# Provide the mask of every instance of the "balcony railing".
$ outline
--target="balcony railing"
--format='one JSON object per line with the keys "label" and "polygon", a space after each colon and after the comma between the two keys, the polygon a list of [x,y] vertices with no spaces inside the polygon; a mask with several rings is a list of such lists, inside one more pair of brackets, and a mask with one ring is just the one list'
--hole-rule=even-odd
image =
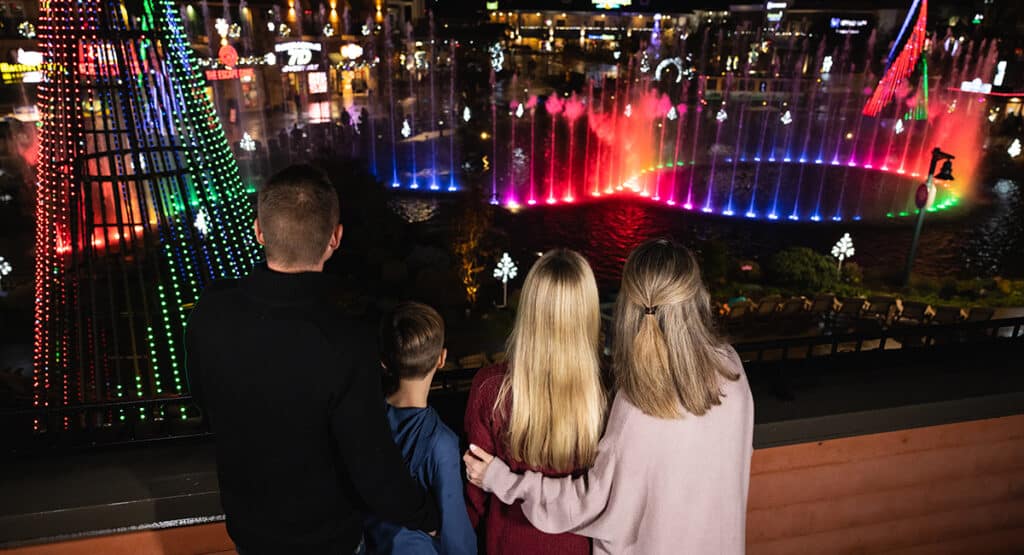
{"label": "balcony railing", "polygon": [[[737,343],[734,347],[739,354],[752,381],[762,376],[784,376],[786,370],[812,366],[818,372],[867,364],[874,366],[892,364],[896,373],[903,360],[960,360],[994,347],[1024,344],[1024,317],[1006,319],[882,329],[875,332],[846,333]],[[8,451],[17,453],[88,448],[103,445],[148,442],[177,438],[202,436],[210,433],[189,396],[170,396],[157,399],[117,401],[59,407],[29,408],[0,412],[0,430],[9,441],[5,446]],[[438,372],[433,385],[440,395],[465,393],[479,368],[460,368]]]}

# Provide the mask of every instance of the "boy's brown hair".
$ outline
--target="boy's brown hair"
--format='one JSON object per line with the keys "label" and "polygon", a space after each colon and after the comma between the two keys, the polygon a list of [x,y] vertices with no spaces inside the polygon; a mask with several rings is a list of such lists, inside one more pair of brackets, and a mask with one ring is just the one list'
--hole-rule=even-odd
{"label": "boy's brown hair", "polygon": [[385,389],[390,393],[396,390],[400,379],[412,379],[424,377],[435,369],[444,347],[445,334],[444,321],[438,312],[430,306],[415,302],[402,302],[384,317],[380,329],[379,339],[381,351],[381,360],[385,368]]}

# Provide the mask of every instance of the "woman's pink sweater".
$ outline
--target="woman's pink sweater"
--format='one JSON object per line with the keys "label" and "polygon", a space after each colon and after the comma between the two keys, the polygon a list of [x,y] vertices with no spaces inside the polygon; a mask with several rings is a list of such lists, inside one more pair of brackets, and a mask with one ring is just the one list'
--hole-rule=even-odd
{"label": "woman's pink sweater", "polygon": [[667,554],[743,554],[745,547],[745,519],[752,449],[753,399],[739,358],[732,352],[729,361],[740,377],[737,381],[722,380],[723,402],[700,417],[687,413],[679,419],[659,419],[644,414],[621,393],[615,398],[596,462],[586,475],[575,478],[550,478],[533,471],[515,475],[502,460],[495,458],[484,476],[484,488],[508,504],[523,499],[521,510],[535,527],[547,533],[571,532],[594,538],[594,554]]}

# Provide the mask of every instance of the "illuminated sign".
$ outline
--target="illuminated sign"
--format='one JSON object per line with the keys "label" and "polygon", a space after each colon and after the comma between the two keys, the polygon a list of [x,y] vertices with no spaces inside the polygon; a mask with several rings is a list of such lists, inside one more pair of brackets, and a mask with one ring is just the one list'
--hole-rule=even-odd
{"label": "illuminated sign", "polygon": [[214,81],[240,79],[244,81],[250,81],[254,79],[255,73],[254,68],[235,68],[231,69],[211,69],[205,71],[205,76],[208,81]]}
{"label": "illuminated sign", "polygon": [[854,19],[836,18],[830,18],[830,28],[834,29],[837,34],[858,34],[861,32],[861,28],[869,26],[869,21],[866,19]]}
{"label": "illuminated sign", "polygon": [[321,72],[310,72],[307,77],[310,94],[319,94],[328,92],[328,81],[326,72],[319,71]]}
{"label": "illuminated sign", "polygon": [[40,82],[42,78],[41,66],[37,65],[13,64],[4,62],[0,64],[0,78],[3,84],[34,83]]}
{"label": "illuminated sign", "polygon": [[976,78],[971,81],[963,81],[961,85],[960,89],[965,92],[981,93],[986,94],[990,93],[992,89],[992,83],[983,83],[980,78]]}
{"label": "illuminated sign", "polygon": [[1002,86],[1005,78],[1005,73],[1007,65],[1007,61],[999,61],[997,64],[997,71],[993,81],[993,86]]}
{"label": "illuminated sign", "polygon": [[[43,63],[43,56],[41,52],[35,51],[27,51],[20,48],[17,51],[17,57],[16,59],[17,63],[30,66],[41,66]],[[1003,66],[1005,67],[1005,62],[1003,62]]]}
{"label": "illuminated sign", "polygon": [[322,50],[322,43],[306,41],[291,41],[276,44],[274,48],[275,52],[279,54],[286,54],[286,56],[279,56],[284,62],[281,68],[281,72],[298,72],[314,70],[318,69],[320,65],[319,60],[314,61],[314,53],[320,53]]}
{"label": "illuminated sign", "polygon": [[632,5],[632,0],[591,0],[595,8],[608,10],[611,9],[616,9]]}

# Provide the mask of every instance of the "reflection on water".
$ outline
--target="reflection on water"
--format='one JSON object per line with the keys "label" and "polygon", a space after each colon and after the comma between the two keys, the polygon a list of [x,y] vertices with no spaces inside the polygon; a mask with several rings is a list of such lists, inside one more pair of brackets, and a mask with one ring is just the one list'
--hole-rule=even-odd
{"label": "reflection on water", "polygon": [[[666,236],[690,243],[711,239],[721,240],[728,244],[734,256],[762,259],[788,246],[807,246],[824,254],[845,231],[852,234],[857,250],[856,262],[866,269],[885,272],[898,271],[903,267],[913,232],[913,218],[885,222],[815,223],[769,222],[712,216],[654,205],[640,200],[616,200],[574,205],[532,209],[501,216],[497,223],[508,231],[512,249],[525,252],[541,251],[555,247],[573,248],[585,254],[593,266],[602,287],[614,286],[626,256],[635,245],[651,237]],[[946,213],[929,214],[924,226],[919,253],[914,269],[916,275],[938,278],[974,275],[1024,278],[1024,198],[1017,183],[1003,179],[973,207]]]}

